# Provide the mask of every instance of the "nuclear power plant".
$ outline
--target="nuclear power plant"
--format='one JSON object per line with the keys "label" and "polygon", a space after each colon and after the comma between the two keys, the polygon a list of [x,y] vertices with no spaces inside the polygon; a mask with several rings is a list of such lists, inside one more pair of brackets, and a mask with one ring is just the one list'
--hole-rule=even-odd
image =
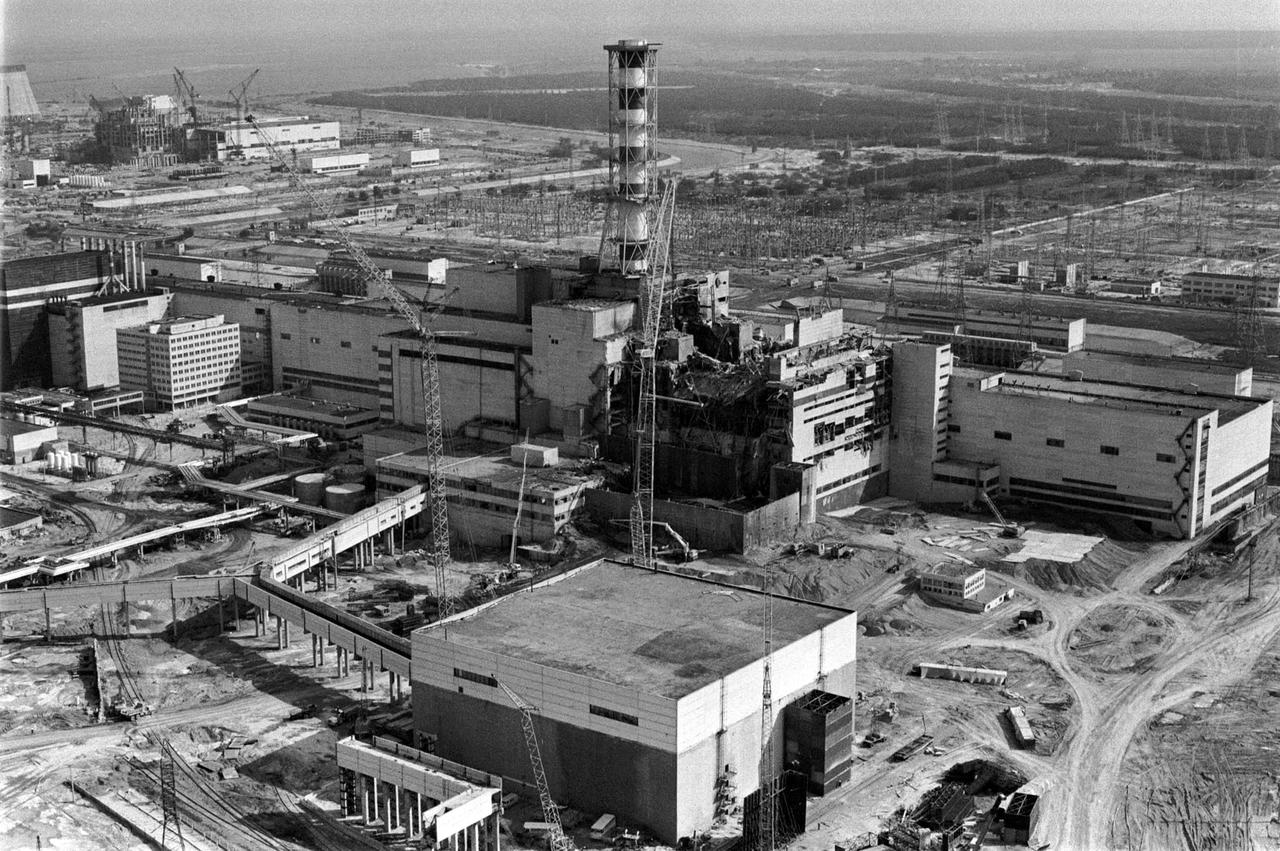
{"label": "nuclear power plant", "polygon": [[[407,17],[362,58],[380,85],[358,83],[346,67],[370,22],[346,19],[341,41],[292,52],[328,11],[293,20],[269,56],[260,47],[281,11],[241,10],[235,55],[216,55],[213,25],[142,52],[132,34],[151,23],[130,7],[111,11],[120,62],[85,75],[83,55],[36,56],[26,15],[11,15],[15,65],[3,66],[5,166],[0,311],[0,848],[324,849],[839,849],[1264,847],[1272,835],[1277,717],[1266,688],[1280,673],[1275,479],[1279,199],[1270,72],[1238,65],[1228,93],[1209,53],[1273,50],[1268,33],[1008,33],[992,36],[808,32],[784,9],[769,26],[745,19],[693,38],[675,11],[644,34],[600,44],[567,41],[553,72],[507,44],[423,37],[429,70],[378,64],[422,24]],[[1141,49],[1142,73],[1114,57]],[[105,13],[81,10],[87,32]]]}

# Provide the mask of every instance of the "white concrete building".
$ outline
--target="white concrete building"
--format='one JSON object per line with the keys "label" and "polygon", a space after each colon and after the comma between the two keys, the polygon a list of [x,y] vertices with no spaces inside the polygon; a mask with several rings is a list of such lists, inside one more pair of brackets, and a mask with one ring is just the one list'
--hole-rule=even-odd
{"label": "white concrete building", "polygon": [[1077,372],[1084,379],[1120,382],[1194,393],[1201,392],[1239,396],[1251,396],[1253,368],[1196,358],[1169,357],[1090,351],[1086,350],[1067,354],[1062,357],[1062,374],[1067,375]]}
{"label": "white concrete building", "polygon": [[398,152],[394,155],[393,165],[397,167],[414,168],[422,168],[433,165],[438,165],[441,160],[440,151],[437,147],[429,149],[416,149]]}
{"label": "white concrete building", "polygon": [[[223,280],[223,263],[221,259],[182,254],[146,254],[144,258],[144,264],[148,275],[154,279],[165,278],[174,278],[210,282],[217,282]],[[163,281],[153,280],[153,284],[159,285]]]}
{"label": "white concrete building", "polygon": [[388,739],[375,737],[371,745],[349,736],[335,745],[344,818],[361,818],[366,826],[380,822],[384,831],[397,831],[410,840],[431,840],[437,847],[473,851],[499,851],[502,778],[458,764]]}
{"label": "white concrete building", "polygon": [[84,392],[120,386],[116,332],[163,320],[171,300],[170,294],[150,291],[116,294],[51,305],[48,312],[50,349],[54,384]]}
{"label": "white concrete building", "polygon": [[300,171],[319,174],[353,173],[368,166],[371,157],[366,153],[350,153],[346,154],[314,155],[299,157],[298,164]]}
{"label": "white concrete building", "polygon": [[611,374],[622,369],[630,339],[627,333],[632,327],[636,311],[636,302],[604,299],[580,299],[536,304],[532,308],[532,373],[530,380],[533,397],[546,402],[545,422],[534,425],[535,433],[548,429],[562,432],[568,443],[602,431],[610,405],[609,394],[615,379]]}
{"label": "white concrete building", "polygon": [[165,410],[180,409],[212,401],[224,401],[236,398],[241,389],[240,341],[238,324],[225,322],[223,315],[182,317],[116,332],[121,388],[145,391],[149,404]]}
{"label": "white concrete building", "polygon": [[314,150],[336,150],[340,148],[340,122],[314,120],[304,117],[263,118],[256,121],[265,133],[265,139],[252,124],[245,122],[230,122],[216,128],[201,130],[206,137],[202,143],[217,160],[224,160],[237,156],[249,159],[270,157],[268,141],[283,150],[309,151]]}
{"label": "white concrete building", "polygon": [[1181,282],[1181,298],[1185,302],[1223,303],[1227,304],[1248,303],[1256,289],[1256,302],[1258,307],[1270,309],[1280,308],[1280,277],[1270,276],[1256,276],[1252,274],[1234,274],[1205,271],[1184,273]]}
{"label": "white concrete building", "polygon": [[[890,493],[922,501],[974,501],[980,489],[1079,511],[1128,517],[1142,530],[1192,538],[1254,502],[1268,472],[1272,408],[1271,400],[1154,387],[1027,372],[993,372],[950,366],[950,347],[901,342],[894,345],[894,441]],[[936,384],[919,379],[936,369]]]}
{"label": "white concrete building", "polygon": [[[513,530],[522,544],[549,542],[585,509],[585,491],[603,484],[604,476],[599,473],[585,474],[557,466],[541,467],[530,464],[527,468],[509,459],[482,455],[460,456],[455,440],[451,456],[445,459],[446,484],[451,530],[460,540],[477,546],[496,547],[509,545]],[[376,463],[378,498],[385,498],[427,481],[427,462],[423,448],[378,459]],[[477,453],[492,451],[492,446],[476,446]],[[519,526],[514,526],[519,505]]]}
{"label": "white concrete building", "polygon": [[1050,316],[1033,316],[1028,328],[1023,330],[1022,319],[1017,313],[974,309],[966,309],[962,324],[953,310],[933,305],[920,305],[907,303],[899,305],[894,315],[886,315],[882,321],[887,333],[918,334],[931,332],[962,333],[977,336],[1018,339],[1024,336],[1041,347],[1066,352],[1076,351],[1084,347],[1088,323],[1082,318],[1072,319]]}
{"label": "white concrete building", "polygon": [[[539,709],[534,717],[552,796],[559,803],[590,813],[610,812],[626,823],[642,825],[668,845],[713,825],[719,781],[730,779],[735,804],[760,785],[762,661],[760,623],[766,601],[758,591],[601,560],[412,633],[412,672],[415,731],[420,735],[436,735],[438,755],[522,782],[532,782],[519,713],[499,686],[499,681]],[[775,719],[769,743],[780,771],[790,751],[783,723],[789,705],[819,690],[846,698],[855,694],[856,612],[775,596],[772,671]],[[852,757],[847,729],[833,750],[840,761]]]}

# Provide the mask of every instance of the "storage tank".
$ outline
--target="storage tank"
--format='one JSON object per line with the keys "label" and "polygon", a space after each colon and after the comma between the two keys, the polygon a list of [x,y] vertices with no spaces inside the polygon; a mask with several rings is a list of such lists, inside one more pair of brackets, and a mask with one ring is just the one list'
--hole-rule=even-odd
{"label": "storage tank", "polygon": [[364,485],[352,483],[329,485],[325,490],[325,508],[341,513],[350,514],[357,512],[363,506],[365,489]]}
{"label": "storage tank", "polygon": [[323,500],[326,477],[324,473],[307,473],[296,476],[294,480],[294,495],[304,504],[316,506],[320,505]]}

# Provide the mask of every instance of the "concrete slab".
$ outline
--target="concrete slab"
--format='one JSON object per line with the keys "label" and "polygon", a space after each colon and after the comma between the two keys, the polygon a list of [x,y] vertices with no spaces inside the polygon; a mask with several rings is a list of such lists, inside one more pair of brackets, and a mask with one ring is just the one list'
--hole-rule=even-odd
{"label": "concrete slab", "polygon": [[1050,533],[1034,530],[1027,530],[1022,537],[1023,545],[1021,550],[1006,555],[1001,561],[1009,563],[1022,563],[1030,559],[1036,559],[1071,564],[1083,559],[1093,547],[1105,540],[1099,537],[1062,533]]}

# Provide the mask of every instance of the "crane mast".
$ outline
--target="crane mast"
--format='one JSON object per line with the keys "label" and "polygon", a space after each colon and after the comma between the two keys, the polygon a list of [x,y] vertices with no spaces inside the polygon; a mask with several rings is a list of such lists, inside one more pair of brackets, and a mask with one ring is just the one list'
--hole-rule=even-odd
{"label": "crane mast", "polygon": [[522,724],[535,782],[537,788],[545,822],[551,826],[548,837],[550,851],[577,851],[572,841],[564,832],[558,808],[551,796],[531,714],[537,709],[525,701],[504,683],[494,675],[494,680],[522,715]]}
{"label": "crane mast", "polygon": [[772,692],[772,649],[774,624],[773,571],[772,564],[767,564],[764,583],[766,596],[762,627],[763,661],[761,721],[761,745],[760,792],[758,818],[758,851],[774,851],[776,839],[775,832],[776,825],[775,774],[772,741],[774,718]]}
{"label": "crane mast", "polygon": [[[244,113],[247,106],[247,91],[261,69],[255,69],[247,78],[234,89],[229,92],[234,101],[236,109],[236,124],[242,123]],[[243,157],[243,149],[238,143],[233,151],[233,156]]]}
{"label": "crane mast", "polygon": [[640,363],[640,384],[636,422],[636,453],[633,474],[633,502],[629,519],[633,564],[644,569],[653,569],[656,565],[653,543],[652,524],[654,489],[654,462],[656,447],[656,347],[661,323],[666,281],[669,271],[671,230],[674,210],[674,183],[667,184],[655,217],[654,235],[647,249],[647,273],[643,280],[640,296],[642,319],[641,339],[638,351]]}
{"label": "crane mast", "polygon": [[[434,333],[424,323],[420,314],[391,282],[387,276],[341,228],[336,228],[337,236],[356,263],[367,283],[372,283],[416,333],[420,342],[422,369],[421,379],[424,403],[428,501],[432,531],[431,552],[439,619],[447,618],[454,610],[446,585],[446,572],[450,559],[450,540],[443,466],[443,424],[438,361]],[[271,153],[287,171],[296,186],[304,192],[315,209],[328,219],[336,217],[327,203],[303,181],[297,170],[260,126],[253,115],[245,115],[245,121],[252,125]]]}

